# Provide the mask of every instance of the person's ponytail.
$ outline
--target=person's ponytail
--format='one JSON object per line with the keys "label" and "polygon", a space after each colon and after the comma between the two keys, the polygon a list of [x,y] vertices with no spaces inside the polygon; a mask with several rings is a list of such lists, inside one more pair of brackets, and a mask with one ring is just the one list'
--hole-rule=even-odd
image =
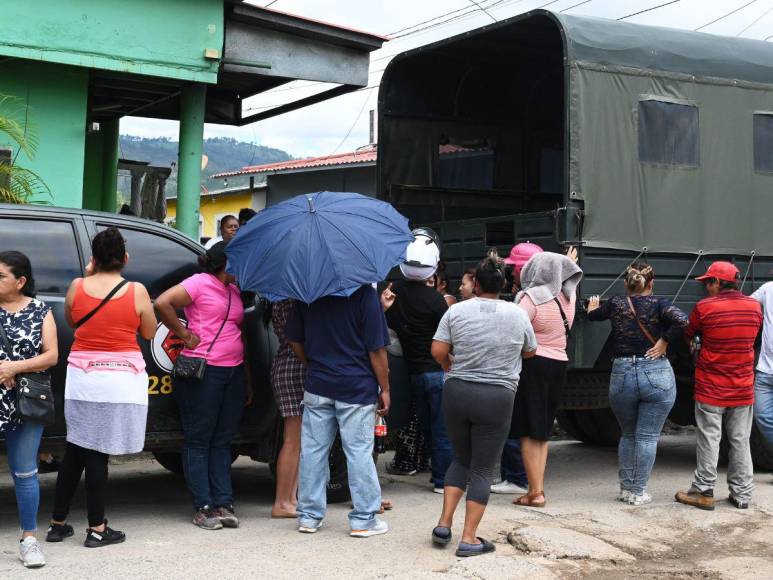
{"label": "person's ponytail", "polygon": [[475,274],[475,280],[479,285],[482,292],[489,294],[499,293],[504,289],[505,279],[504,265],[495,255],[489,254],[489,256],[480,262],[477,267]]}
{"label": "person's ponytail", "polygon": [[654,270],[649,264],[643,261],[637,261],[628,268],[625,275],[625,286],[629,293],[634,294],[639,294],[645,291],[650,283],[654,278]]}

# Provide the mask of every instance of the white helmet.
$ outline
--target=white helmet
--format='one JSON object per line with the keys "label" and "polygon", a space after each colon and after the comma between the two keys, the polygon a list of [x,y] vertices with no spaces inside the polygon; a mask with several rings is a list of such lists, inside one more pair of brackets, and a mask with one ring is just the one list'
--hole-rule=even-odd
{"label": "white helmet", "polygon": [[422,281],[426,280],[435,274],[440,257],[440,250],[438,240],[435,233],[425,228],[420,228],[412,232],[414,235],[414,241],[409,244],[406,250],[406,259],[404,263],[400,265],[400,269],[403,275],[407,280],[418,281]]}

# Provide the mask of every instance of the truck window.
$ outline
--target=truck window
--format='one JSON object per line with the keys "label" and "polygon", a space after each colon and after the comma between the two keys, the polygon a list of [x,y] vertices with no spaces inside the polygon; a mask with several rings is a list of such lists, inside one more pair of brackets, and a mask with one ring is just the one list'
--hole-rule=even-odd
{"label": "truck window", "polygon": [[82,276],[81,265],[72,223],[65,221],[38,220],[13,217],[0,217],[0,247],[4,250],[15,250],[23,253],[31,260],[36,289],[40,294],[65,294],[73,279]]}
{"label": "truck window", "polygon": [[639,161],[645,163],[693,167],[699,167],[699,114],[696,106],[656,100],[639,100],[638,107],[638,147]]}
{"label": "truck window", "polygon": [[441,144],[438,149],[438,165],[437,186],[447,188],[478,189],[494,189],[495,152],[491,147],[485,146],[473,148],[450,144]]}
{"label": "truck window", "polygon": [[773,112],[769,113],[755,113],[753,116],[753,139],[754,161],[754,170],[758,172],[767,173],[773,173]]}
{"label": "truck window", "polygon": [[[154,233],[123,227],[118,227],[126,241],[127,251],[130,257],[123,274],[127,279],[139,282],[146,286],[151,298],[155,298],[169,288],[179,283],[189,276],[200,271],[197,262],[198,254],[189,248],[173,240]],[[99,229],[105,229],[109,224],[99,224]]]}

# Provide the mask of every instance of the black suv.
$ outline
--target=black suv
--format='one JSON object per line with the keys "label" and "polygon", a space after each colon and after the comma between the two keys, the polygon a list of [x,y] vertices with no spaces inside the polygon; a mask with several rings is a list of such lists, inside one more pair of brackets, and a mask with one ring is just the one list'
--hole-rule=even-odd
{"label": "black suv", "polygon": [[[57,422],[45,431],[41,450],[55,450],[63,446],[66,432],[63,401],[66,363],[74,335],[64,320],[64,297],[73,278],[82,277],[90,256],[90,240],[99,231],[110,226],[116,226],[125,238],[130,259],[124,273],[127,279],[143,283],[153,299],[198,270],[197,257],[205,251],[202,246],[175,230],[161,224],[134,217],[98,212],[30,205],[0,205],[0,251],[19,250],[30,257],[39,298],[52,307],[57,323],[60,355],[58,365],[53,371],[53,384],[57,405]],[[270,383],[271,358],[276,349],[276,339],[270,324],[270,305],[257,297],[246,304],[245,319],[248,352],[247,361],[251,368],[255,393],[253,404],[246,408],[240,430],[233,449],[234,459],[242,453],[258,461],[274,463],[281,437],[281,426]],[[172,397],[171,362],[169,352],[180,344],[160,323],[158,331],[153,341],[140,340],[149,378],[149,407],[145,446],[165,468],[181,474],[180,450],[183,438],[177,405]],[[344,500],[348,493],[344,458],[338,445],[331,457],[330,498]]]}
{"label": "black suv", "polygon": [[[82,275],[90,256],[90,239],[99,231],[109,226],[117,226],[125,238],[130,259],[124,273],[127,279],[143,283],[153,299],[198,270],[197,258],[204,250],[200,245],[175,230],[161,224],[133,217],[97,212],[29,205],[0,205],[0,250],[20,250],[31,259],[39,298],[52,307],[57,323],[60,354],[59,363],[53,371],[53,382],[57,405],[57,423],[46,429],[41,449],[54,449],[63,443],[65,434],[63,410],[64,382],[67,357],[74,336],[64,319],[64,298],[71,280]],[[246,409],[233,455],[244,454],[267,463],[274,460],[278,419],[270,385],[269,372],[275,338],[264,315],[268,306],[258,299],[246,309],[249,358],[256,391],[253,404]],[[173,471],[181,471],[179,456],[182,434],[177,406],[172,397],[171,362],[169,354],[180,342],[160,323],[158,331],[153,341],[140,340],[149,378],[149,409],[145,448],[153,453],[162,465]]]}

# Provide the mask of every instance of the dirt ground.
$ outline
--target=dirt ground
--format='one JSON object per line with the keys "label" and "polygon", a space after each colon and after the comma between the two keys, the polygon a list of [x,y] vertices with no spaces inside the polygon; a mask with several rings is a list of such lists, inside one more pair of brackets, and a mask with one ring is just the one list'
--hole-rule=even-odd
{"label": "dirt ground", "polygon": [[[545,509],[515,508],[509,496],[493,496],[479,533],[497,543],[494,555],[465,559],[455,558],[452,547],[433,549],[428,536],[438,516],[442,497],[431,493],[426,473],[413,477],[382,476],[384,495],[396,505],[385,517],[391,528],[388,535],[364,540],[347,537],[346,505],[331,505],[323,530],[312,536],[297,534],[293,521],[269,519],[272,483],[268,467],[243,458],[235,464],[235,487],[242,526],[239,530],[202,531],[190,524],[191,508],[183,481],[146,458],[111,467],[108,517],[112,525],[127,532],[127,543],[92,551],[82,547],[85,518],[82,494],[70,518],[77,535],[60,545],[44,544],[49,563],[42,573],[57,578],[298,578],[430,578],[435,579],[564,578],[620,579],[629,578],[773,579],[773,480],[769,474],[756,475],[757,491],[751,508],[741,512],[727,503],[724,473],[720,477],[717,509],[710,513],[674,503],[672,494],[688,485],[694,464],[694,434],[686,432],[663,436],[650,489],[655,503],[635,508],[616,502],[616,459],[614,450],[593,448],[569,440],[552,443],[546,490],[548,503]],[[16,556],[17,524],[13,491],[4,462],[0,460],[0,578],[26,578],[39,573],[22,568]],[[55,475],[42,475],[43,494],[40,519],[42,527],[51,508]],[[461,513],[454,527],[456,538],[461,533]]]}

